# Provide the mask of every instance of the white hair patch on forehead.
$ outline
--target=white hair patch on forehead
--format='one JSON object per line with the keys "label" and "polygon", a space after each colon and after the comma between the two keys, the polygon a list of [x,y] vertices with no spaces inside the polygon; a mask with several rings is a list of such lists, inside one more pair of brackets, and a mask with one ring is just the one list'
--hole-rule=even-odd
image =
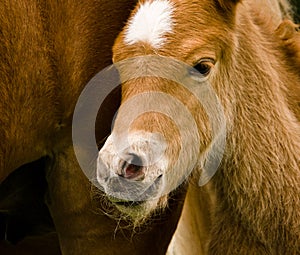
{"label": "white hair patch on forehead", "polygon": [[173,7],[172,3],[168,0],[155,0],[151,2],[146,2],[140,5],[136,13],[129,21],[129,25],[125,33],[125,44],[131,45],[141,41],[149,43],[152,47],[157,48],[161,47],[165,41],[164,34],[172,32],[172,19]]}

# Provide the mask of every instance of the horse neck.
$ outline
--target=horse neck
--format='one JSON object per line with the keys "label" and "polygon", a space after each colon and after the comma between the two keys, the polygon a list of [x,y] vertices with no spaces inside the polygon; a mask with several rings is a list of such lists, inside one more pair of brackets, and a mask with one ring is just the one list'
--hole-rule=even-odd
{"label": "horse neck", "polygon": [[[230,103],[231,113],[228,119],[229,127],[227,139],[227,149],[220,172],[219,184],[225,186],[234,193],[244,190],[256,192],[263,189],[267,192],[269,187],[270,194],[276,194],[286,186],[293,185],[296,178],[300,182],[299,158],[300,146],[300,126],[295,114],[288,101],[287,92],[290,82],[299,83],[299,77],[289,71],[282,61],[284,56],[278,51],[276,43],[272,42],[272,34],[258,24],[254,24],[251,20],[246,21],[247,16],[242,22],[249,23],[236,27],[237,45],[229,65],[225,66],[227,73],[232,73],[227,85],[223,85],[231,88],[228,98],[235,104]],[[242,185],[230,185],[233,183],[242,183]]]}

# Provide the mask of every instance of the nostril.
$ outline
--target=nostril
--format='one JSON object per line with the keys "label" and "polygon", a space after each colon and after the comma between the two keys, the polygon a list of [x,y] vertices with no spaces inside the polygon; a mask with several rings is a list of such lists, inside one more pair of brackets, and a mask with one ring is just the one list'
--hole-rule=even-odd
{"label": "nostril", "polygon": [[132,178],[136,177],[137,174],[138,176],[141,169],[141,167],[133,164],[129,164],[124,170],[125,175],[124,177],[128,178]]}
{"label": "nostril", "polygon": [[131,158],[130,163],[131,164],[141,167],[143,165],[143,161],[140,157],[135,154],[130,154]]}
{"label": "nostril", "polygon": [[122,173],[121,176],[128,179],[137,180],[142,180],[144,177],[143,167],[143,163],[142,159],[138,156],[134,154],[130,154],[131,157],[129,161],[124,162],[122,169]]}

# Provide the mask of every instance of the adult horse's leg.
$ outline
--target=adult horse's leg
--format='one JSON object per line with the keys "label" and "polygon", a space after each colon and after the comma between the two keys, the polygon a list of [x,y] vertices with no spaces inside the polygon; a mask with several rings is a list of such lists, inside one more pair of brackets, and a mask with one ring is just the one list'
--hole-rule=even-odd
{"label": "adult horse's leg", "polygon": [[48,205],[54,220],[59,237],[63,255],[80,255],[84,254],[95,255],[101,254],[105,255],[116,254],[165,254],[168,245],[177,224],[184,198],[184,188],[180,194],[178,193],[175,200],[170,202],[169,208],[146,226],[139,229],[135,234],[131,228],[125,229],[121,229],[122,221],[116,221],[103,214],[96,212],[95,208],[99,206],[98,201],[91,200],[91,186],[88,180],[83,173],[77,163],[72,146],[63,153],[58,154],[54,156],[54,164],[50,166],[47,176],[49,187]]}

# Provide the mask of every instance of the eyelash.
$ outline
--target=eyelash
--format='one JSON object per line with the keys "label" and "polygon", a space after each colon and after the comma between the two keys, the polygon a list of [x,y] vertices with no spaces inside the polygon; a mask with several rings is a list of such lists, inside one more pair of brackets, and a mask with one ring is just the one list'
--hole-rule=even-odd
{"label": "eyelash", "polygon": [[193,68],[190,72],[191,75],[199,75],[199,73],[203,76],[205,77],[208,76],[211,70],[215,63],[216,62],[212,59],[208,58],[202,58],[198,63],[193,66]]}

